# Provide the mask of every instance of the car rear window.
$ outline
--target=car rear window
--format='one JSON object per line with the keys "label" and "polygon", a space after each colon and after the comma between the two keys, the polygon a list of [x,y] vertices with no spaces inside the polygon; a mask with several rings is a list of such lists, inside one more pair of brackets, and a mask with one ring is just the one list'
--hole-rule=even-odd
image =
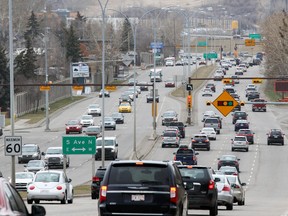
{"label": "car rear window", "polygon": [[194,153],[195,152],[191,149],[178,149],[176,154],[189,154],[190,155]]}
{"label": "car rear window", "polygon": [[116,166],[112,166],[111,169],[109,177],[109,184],[131,184],[152,185],[162,185],[169,184],[169,173],[168,166],[154,166],[147,164],[149,165],[144,165]]}
{"label": "car rear window", "polygon": [[206,136],[196,135],[195,134],[194,139],[206,139],[208,137]]}
{"label": "car rear window", "polygon": [[204,179],[208,179],[209,177],[209,175],[207,171],[206,170],[206,169],[185,168],[181,168],[180,170],[179,168],[182,178],[186,179],[190,179],[194,181],[199,181]]}
{"label": "car rear window", "polygon": [[237,141],[246,141],[246,137],[235,137],[234,140]]}
{"label": "car rear window", "polygon": [[214,119],[211,118],[207,118],[205,121],[205,123],[218,123],[219,120],[214,118]]}
{"label": "car rear window", "polygon": [[163,137],[176,137],[177,136],[175,132],[165,132],[163,135]]}
{"label": "car rear window", "polygon": [[244,112],[237,112],[236,111],[235,116],[245,116],[248,115]]}

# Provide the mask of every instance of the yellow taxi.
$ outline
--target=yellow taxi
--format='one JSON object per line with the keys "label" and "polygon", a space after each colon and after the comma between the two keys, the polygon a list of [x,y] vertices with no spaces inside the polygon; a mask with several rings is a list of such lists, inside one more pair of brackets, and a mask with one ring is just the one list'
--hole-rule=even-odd
{"label": "yellow taxi", "polygon": [[132,109],[132,105],[131,107],[130,103],[126,102],[122,102],[122,104],[121,102],[118,108],[118,112],[121,113],[131,113]]}

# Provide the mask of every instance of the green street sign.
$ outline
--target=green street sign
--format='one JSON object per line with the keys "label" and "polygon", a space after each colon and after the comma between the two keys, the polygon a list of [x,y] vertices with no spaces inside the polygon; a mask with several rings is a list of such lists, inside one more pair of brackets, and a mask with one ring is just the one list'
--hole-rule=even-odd
{"label": "green street sign", "polygon": [[249,34],[249,38],[254,39],[261,39],[262,38],[261,34]]}
{"label": "green street sign", "polygon": [[200,41],[197,43],[197,46],[202,47],[208,46],[207,45],[206,41]]}
{"label": "green street sign", "polygon": [[94,136],[63,136],[62,139],[62,145],[63,153],[64,155],[75,154],[95,154],[96,152],[96,137]]}
{"label": "green street sign", "polygon": [[[217,56],[218,58],[217,53],[207,53],[209,54],[204,53],[203,56],[203,58],[207,59],[205,58],[210,59],[217,58]],[[207,57],[206,58],[206,56],[207,56]]]}

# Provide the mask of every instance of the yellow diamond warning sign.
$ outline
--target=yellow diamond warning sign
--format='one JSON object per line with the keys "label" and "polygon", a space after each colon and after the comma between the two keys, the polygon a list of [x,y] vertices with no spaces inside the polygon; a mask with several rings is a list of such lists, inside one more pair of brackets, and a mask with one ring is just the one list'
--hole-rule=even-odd
{"label": "yellow diamond warning sign", "polygon": [[220,111],[222,115],[226,117],[238,104],[238,103],[227,91],[223,91],[223,93],[216,98],[213,102],[214,107]]}

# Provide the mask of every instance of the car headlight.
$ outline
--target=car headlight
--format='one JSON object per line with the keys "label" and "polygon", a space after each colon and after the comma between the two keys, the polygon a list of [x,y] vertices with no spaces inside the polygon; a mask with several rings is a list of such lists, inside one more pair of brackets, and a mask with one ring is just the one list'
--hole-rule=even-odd
{"label": "car headlight", "polygon": [[31,156],[33,157],[37,157],[38,155],[39,154],[35,153]]}

